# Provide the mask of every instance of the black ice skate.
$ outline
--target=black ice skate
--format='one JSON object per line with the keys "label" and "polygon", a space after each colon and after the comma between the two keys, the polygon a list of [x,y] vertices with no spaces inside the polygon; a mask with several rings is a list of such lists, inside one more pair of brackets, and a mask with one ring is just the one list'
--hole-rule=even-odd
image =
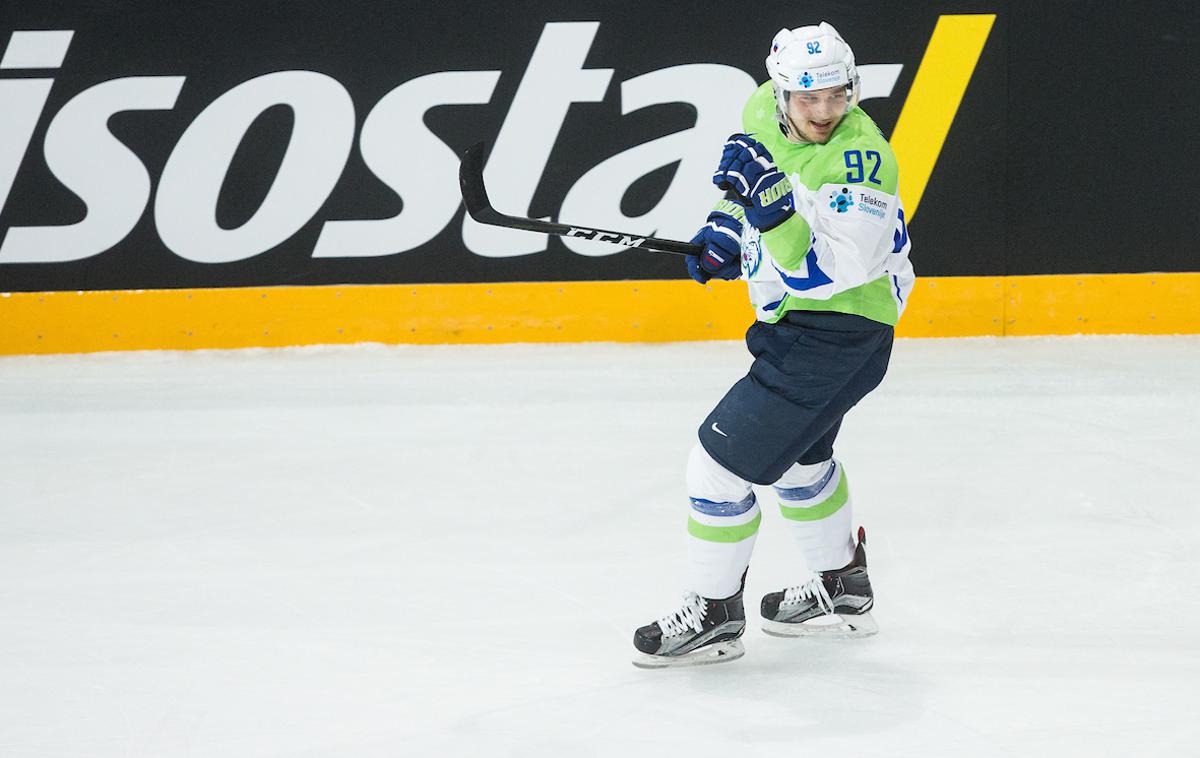
{"label": "black ice skate", "polygon": [[673,613],[637,630],[634,636],[634,645],[641,653],[632,663],[641,668],[659,668],[708,664],[735,660],[745,654],[740,638],[745,628],[745,616],[742,599],[744,592],[740,589],[735,595],[724,599],[706,599],[691,591],[685,595],[683,607]]}
{"label": "black ice skate", "polygon": [[853,562],[841,569],[813,574],[809,580],[780,592],[769,593],[761,599],[762,630],[768,634],[781,637],[820,636],[837,638],[867,636],[878,632],[878,627],[869,612],[873,606],[873,593],[869,580],[865,555],[865,530],[860,526]]}

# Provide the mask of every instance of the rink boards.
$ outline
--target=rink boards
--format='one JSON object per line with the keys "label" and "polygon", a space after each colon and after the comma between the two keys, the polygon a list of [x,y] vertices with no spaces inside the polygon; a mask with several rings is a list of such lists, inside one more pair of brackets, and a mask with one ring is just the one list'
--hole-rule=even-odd
{"label": "rink boards", "polygon": [[[463,148],[488,142],[486,177],[494,202],[505,212],[686,241],[713,200],[713,150],[740,126],[740,107],[762,79],[763,45],[780,26],[803,20],[782,5],[734,28],[635,3],[533,3],[516,15],[502,5],[481,7],[466,21],[456,6],[293,0],[280,18],[252,6],[213,9],[128,0],[120,11],[80,0],[52,4],[16,0],[0,30],[0,321],[0,354],[355,343],[652,342],[739,338],[753,317],[742,284],[694,285],[676,257],[480,225],[463,214],[456,173]],[[1197,48],[1177,31],[1195,27],[1196,9],[1151,0],[1131,22],[1118,6],[1096,5],[1081,24],[1078,8],[1004,0],[970,3],[863,1],[828,15],[859,53],[860,102],[889,139],[903,169],[900,185],[918,281],[898,334],[912,336],[1200,333],[1200,279],[1189,173],[1178,169],[1188,145],[1197,91],[1111,63],[1111,50],[1148,48],[1164,71],[1197,70]],[[1134,140],[1108,125],[1115,90],[1128,112],[1164,112],[1151,139]],[[1044,83],[1047,70],[1076,70],[1069,99]]]}
{"label": "rink boards", "polygon": [[[399,344],[546,342],[658,342],[740,338],[752,317],[743,283],[716,282],[702,288],[691,281],[637,281],[331,286],[17,293],[0,294],[0,354],[68,353],[115,350],[236,348],[368,342]],[[989,277],[935,277],[918,279],[897,334],[901,336],[927,337],[1077,334],[1200,334],[1200,273],[1160,273]]]}

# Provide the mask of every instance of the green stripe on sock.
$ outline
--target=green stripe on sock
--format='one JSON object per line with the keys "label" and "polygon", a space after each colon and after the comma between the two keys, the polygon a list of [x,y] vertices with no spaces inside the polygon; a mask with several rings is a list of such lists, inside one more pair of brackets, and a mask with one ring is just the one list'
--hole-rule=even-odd
{"label": "green stripe on sock", "polygon": [[752,536],[757,533],[761,520],[761,513],[759,511],[751,521],[741,525],[731,526],[711,526],[700,523],[690,516],[688,522],[688,530],[689,534],[699,539],[711,542],[724,543],[732,543],[739,542]]}
{"label": "green stripe on sock", "polygon": [[795,521],[814,521],[823,519],[832,515],[845,505],[848,500],[848,488],[846,476],[839,470],[839,483],[832,495],[824,501],[809,507],[791,507],[780,501],[780,507],[783,517]]}

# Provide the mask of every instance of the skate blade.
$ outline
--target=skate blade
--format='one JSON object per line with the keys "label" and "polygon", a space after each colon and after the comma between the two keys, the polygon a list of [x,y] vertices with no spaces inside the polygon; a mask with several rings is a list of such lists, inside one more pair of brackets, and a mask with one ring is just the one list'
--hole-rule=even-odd
{"label": "skate blade", "polygon": [[869,612],[857,615],[844,615],[834,614],[813,619],[800,623],[788,623],[762,619],[761,624],[762,631],[769,635],[779,637],[806,637],[836,639],[864,637],[876,634],[879,628]]}
{"label": "skate blade", "polygon": [[706,646],[687,654],[679,656],[661,656],[645,654],[639,654],[632,662],[635,667],[646,669],[655,669],[684,667],[722,663],[735,660],[743,656],[745,652],[740,638]]}

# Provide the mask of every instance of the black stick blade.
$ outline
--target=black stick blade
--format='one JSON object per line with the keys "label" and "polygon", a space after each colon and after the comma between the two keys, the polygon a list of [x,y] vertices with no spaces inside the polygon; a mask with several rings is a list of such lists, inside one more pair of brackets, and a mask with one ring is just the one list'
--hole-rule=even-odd
{"label": "black stick blade", "polygon": [[493,210],[483,181],[484,152],[486,148],[485,143],[481,142],[473,145],[464,152],[461,160],[459,174],[460,188],[468,213],[478,221],[487,223],[481,216],[487,216],[489,211]]}

